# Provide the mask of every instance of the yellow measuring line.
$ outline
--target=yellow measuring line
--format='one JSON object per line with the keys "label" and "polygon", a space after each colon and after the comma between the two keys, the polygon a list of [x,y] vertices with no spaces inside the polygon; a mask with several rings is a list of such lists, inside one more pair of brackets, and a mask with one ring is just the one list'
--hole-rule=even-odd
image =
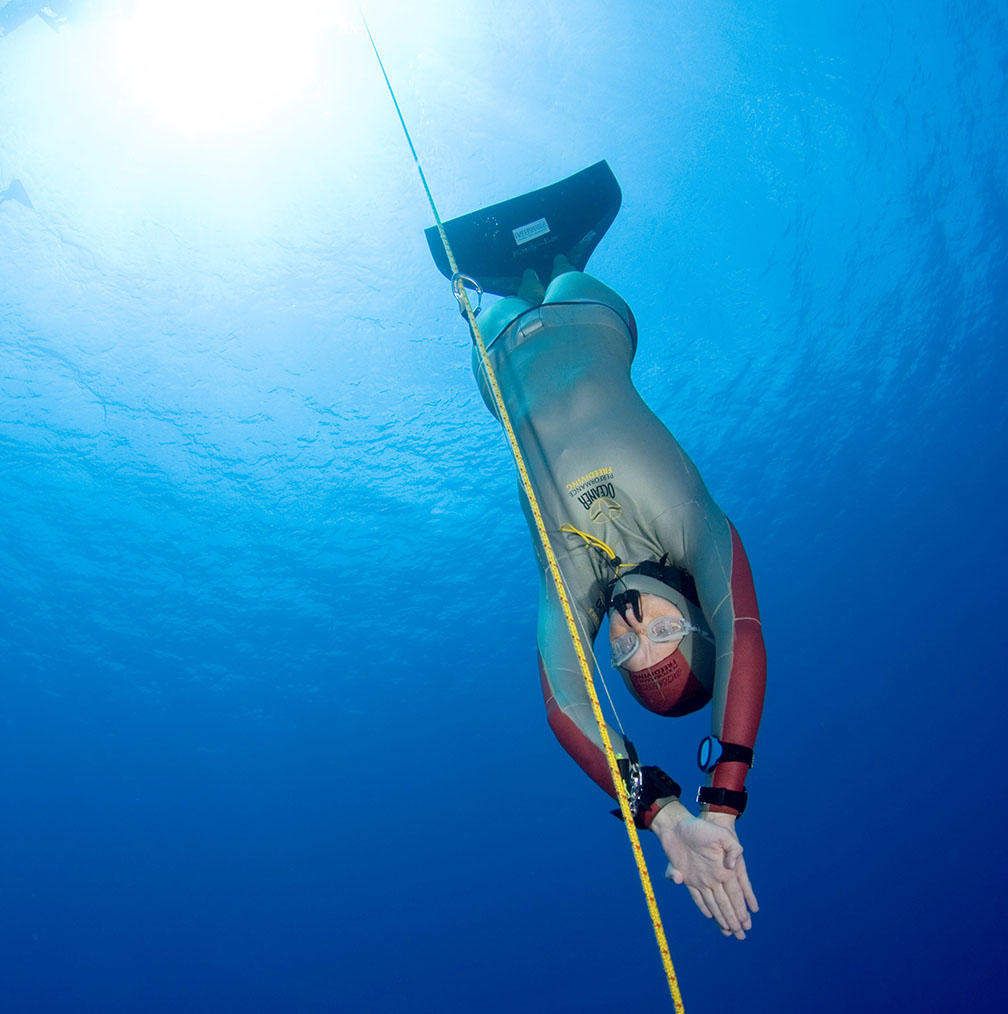
{"label": "yellow measuring line", "polygon": [[[544,550],[579,663],[602,743],[637,867],[675,1009],[678,1014],[684,1014],[684,1007],[661,919],[624,783],[617,762],[594,683],[593,676],[566,592],[562,577],[514,430],[474,312],[463,284],[456,289],[464,308],[520,478],[534,518],[537,532]],[[453,274],[458,275],[459,271],[448,239],[397,101],[366,20],[365,27],[395,106],[429,202]]]}

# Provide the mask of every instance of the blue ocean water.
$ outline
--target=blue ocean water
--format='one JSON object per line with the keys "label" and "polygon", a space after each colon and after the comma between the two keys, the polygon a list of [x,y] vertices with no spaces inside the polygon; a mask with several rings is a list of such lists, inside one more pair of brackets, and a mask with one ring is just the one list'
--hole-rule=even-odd
{"label": "blue ocean water", "polygon": [[[629,849],[604,797],[559,749],[545,723],[535,661],[535,571],[505,444],[471,382],[467,332],[422,239],[431,215],[355,6],[175,3],[145,22],[141,2],[76,4],[62,26],[28,18],[0,38],[0,192],[19,180],[24,192],[0,204],[0,1008],[14,1012],[604,1011],[621,1004],[672,1009]],[[527,191],[607,157],[624,190],[623,210],[590,266],[630,302],[641,328],[635,382],[692,456],[747,542],[771,657],[767,701],[740,834],[761,910],[746,941],[724,940],[664,874],[657,842],[644,840],[687,1011],[996,1011],[1006,901],[1001,734],[1008,694],[998,641],[1004,594],[1008,338],[1007,14],[998,2],[877,2],[824,10],[797,2],[466,4],[445,0],[408,9],[379,0],[364,6],[444,218]],[[644,713],[611,681],[615,702],[641,753],[692,786],[704,715],[672,723]]]}

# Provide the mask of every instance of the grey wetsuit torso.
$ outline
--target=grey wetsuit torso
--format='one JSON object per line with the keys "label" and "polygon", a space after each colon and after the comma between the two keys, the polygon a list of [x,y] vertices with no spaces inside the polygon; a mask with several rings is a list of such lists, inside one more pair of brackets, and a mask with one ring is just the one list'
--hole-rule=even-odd
{"label": "grey wetsuit torso", "polygon": [[[573,528],[604,542],[627,565],[668,555],[670,562],[693,577],[703,612],[715,638],[717,658],[712,686],[703,688],[714,703],[713,733],[724,740],[752,747],[759,721],[765,680],[765,657],[749,567],[737,533],[709,494],[695,465],[638,394],[629,375],[635,348],[633,317],[621,298],[589,276],[574,272],[555,280],[539,308],[511,298],[496,304],[486,316],[489,331],[501,326],[488,351],[582,635],[591,645],[603,620],[605,592],[615,573],[609,559]],[[539,626],[540,669],[550,722],[562,744],[600,785],[612,794],[612,786],[577,660],[526,498],[521,494],[541,571]],[[746,765],[720,765],[714,784],[741,790]],[[474,372],[487,405],[497,414],[484,371],[474,348]],[[632,693],[646,706],[665,714],[644,689],[627,681]],[[609,730],[618,756],[626,751],[620,736]]]}

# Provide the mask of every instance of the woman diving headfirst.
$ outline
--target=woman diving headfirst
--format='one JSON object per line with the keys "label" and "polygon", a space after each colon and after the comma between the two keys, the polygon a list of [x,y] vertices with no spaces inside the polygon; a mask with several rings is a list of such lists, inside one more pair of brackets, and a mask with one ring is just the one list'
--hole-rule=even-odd
{"label": "woman diving headfirst", "polygon": [[[757,905],[734,824],[746,806],[745,778],[751,765],[765,689],[765,654],[751,572],[739,535],[709,494],[695,465],[637,393],[629,374],[638,339],[633,315],[619,295],[581,270],[619,208],[619,188],[604,162],[560,183],[444,225],[461,270],[504,297],[480,316],[479,324],[582,639],[591,645],[608,615],[611,658],[634,698],[658,715],[677,717],[712,704],[712,735],[701,744],[700,759],[706,778],[697,795],[698,817],[681,802],[681,786],[658,767],[639,765],[632,746],[613,729],[608,729],[637,825],[657,834],[669,862],[666,877],[687,887],[698,907],[727,934],[743,939]],[[616,794],[574,645],[526,497],[522,496],[541,574],[538,632],[539,668],[549,723],[563,747],[608,794]],[[473,369],[487,406],[497,414],[482,359],[474,348]]]}

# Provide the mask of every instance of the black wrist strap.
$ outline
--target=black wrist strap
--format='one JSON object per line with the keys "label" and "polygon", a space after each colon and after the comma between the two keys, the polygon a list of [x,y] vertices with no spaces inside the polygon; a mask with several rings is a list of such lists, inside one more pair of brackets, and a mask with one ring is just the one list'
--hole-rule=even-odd
{"label": "black wrist strap", "polygon": [[714,736],[707,736],[701,742],[698,749],[697,758],[698,767],[703,771],[708,772],[713,771],[719,763],[744,762],[749,768],[753,768],[753,749],[739,744],[717,740]]}
{"label": "black wrist strap", "polygon": [[[634,816],[646,814],[658,799],[669,797],[680,797],[682,793],[682,787],[676,781],[659,768],[655,766],[641,767],[642,783]],[[622,813],[618,808],[609,812],[618,818],[622,819]]]}
{"label": "black wrist strap", "polygon": [[703,804],[729,807],[737,810],[740,817],[747,806],[748,793],[744,787],[741,791],[730,790],[725,788],[700,787],[697,796],[697,802]]}
{"label": "black wrist strap", "polygon": [[682,788],[678,783],[657,766],[642,767],[643,782],[637,811],[646,811],[660,798],[675,796],[680,797],[682,793]]}
{"label": "black wrist strap", "polygon": [[738,744],[726,742],[722,742],[721,746],[722,750],[718,763],[733,762],[742,762],[752,769],[753,763],[753,749]]}

